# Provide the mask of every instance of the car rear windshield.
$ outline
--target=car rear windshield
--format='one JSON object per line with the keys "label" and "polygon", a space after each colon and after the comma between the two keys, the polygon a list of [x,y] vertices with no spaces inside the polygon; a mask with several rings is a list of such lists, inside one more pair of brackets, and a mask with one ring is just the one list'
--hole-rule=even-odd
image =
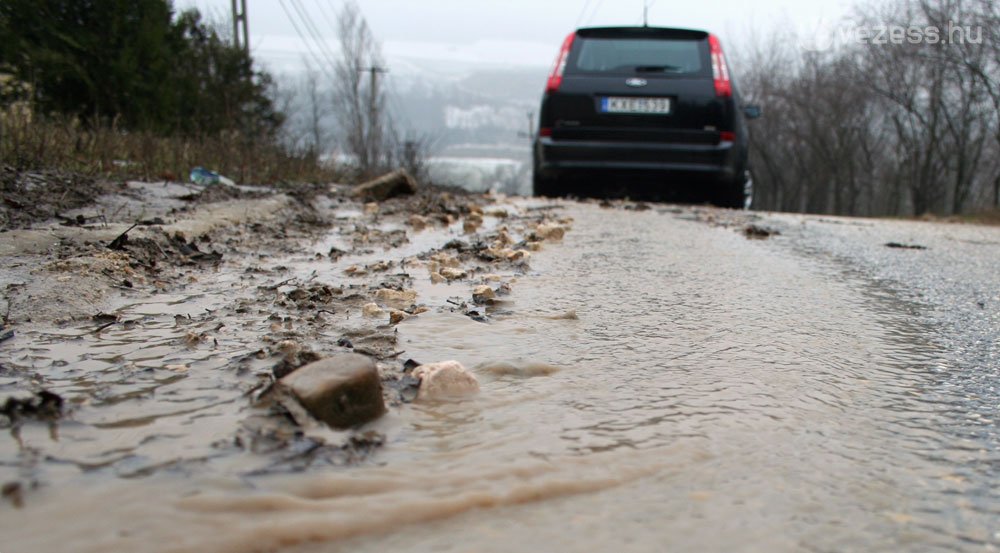
{"label": "car rear windshield", "polygon": [[640,38],[617,38],[589,37],[578,40],[568,64],[567,72],[624,74],[647,73],[653,75],[682,75],[703,74],[705,70],[702,41],[686,39]]}

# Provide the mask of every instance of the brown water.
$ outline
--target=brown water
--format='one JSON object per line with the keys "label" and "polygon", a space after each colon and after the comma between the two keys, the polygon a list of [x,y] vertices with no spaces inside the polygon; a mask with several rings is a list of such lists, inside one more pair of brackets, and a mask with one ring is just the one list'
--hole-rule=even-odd
{"label": "brown water", "polygon": [[[454,359],[476,369],[484,390],[475,398],[445,403],[404,405],[371,426],[388,436],[385,447],[359,468],[318,467],[298,474],[252,476],[260,460],[216,446],[245,415],[247,377],[218,371],[233,356],[253,346],[240,342],[238,325],[217,332],[220,344],[178,345],[179,322],[152,313],[220,301],[215,295],[146,307],[152,337],[160,324],[163,337],[140,345],[87,335],[53,349],[40,343],[34,363],[50,363],[64,395],[73,385],[98,390],[81,397],[116,402],[110,409],[82,408],[57,443],[42,425],[21,433],[29,453],[3,456],[7,473],[29,464],[32,447],[51,458],[41,465],[55,483],[32,493],[27,508],[0,507],[1,551],[388,551],[797,551],[996,550],[1000,545],[1000,513],[991,465],[997,454],[949,432],[957,408],[936,385],[940,360],[928,333],[891,294],[839,270],[831,261],[805,259],[773,242],[748,241],[732,230],[713,228],[666,213],[613,211],[573,206],[574,228],[564,241],[532,258],[533,272],[516,281],[509,311],[486,325],[438,308],[400,324],[400,349],[419,361]],[[419,284],[422,302],[438,307],[458,286]],[[500,361],[524,370],[489,370]],[[172,358],[186,367],[166,369]]]}

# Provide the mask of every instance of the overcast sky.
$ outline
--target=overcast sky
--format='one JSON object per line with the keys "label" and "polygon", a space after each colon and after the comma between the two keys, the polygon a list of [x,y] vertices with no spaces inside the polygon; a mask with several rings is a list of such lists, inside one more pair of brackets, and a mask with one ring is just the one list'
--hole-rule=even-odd
{"label": "overcast sky", "polygon": [[[643,0],[358,0],[358,4],[377,38],[381,40],[387,60],[394,71],[415,70],[414,62],[452,62],[457,65],[480,64],[531,66],[549,66],[563,38],[577,26],[632,25],[641,23]],[[724,44],[738,44],[752,29],[762,33],[776,26],[791,26],[801,33],[809,33],[830,26],[846,13],[853,0],[825,0],[821,2],[794,0],[646,0],[649,4],[649,25],[700,28],[720,34]],[[298,16],[300,9],[332,51],[337,48],[333,21],[344,0],[248,0],[251,47],[256,58],[274,72],[296,71],[309,51],[290,20],[294,18],[302,34],[311,40],[308,28]],[[215,17],[229,18],[231,0],[174,0],[178,9],[194,6]],[[318,47],[312,43],[309,47],[318,52]]]}

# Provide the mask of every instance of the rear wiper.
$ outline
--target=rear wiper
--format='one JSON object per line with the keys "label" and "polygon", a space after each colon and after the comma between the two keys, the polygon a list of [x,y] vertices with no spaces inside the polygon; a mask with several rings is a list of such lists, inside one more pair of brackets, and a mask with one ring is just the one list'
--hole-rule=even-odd
{"label": "rear wiper", "polygon": [[683,69],[677,66],[667,65],[648,65],[646,66],[639,66],[635,67],[635,72],[678,72]]}

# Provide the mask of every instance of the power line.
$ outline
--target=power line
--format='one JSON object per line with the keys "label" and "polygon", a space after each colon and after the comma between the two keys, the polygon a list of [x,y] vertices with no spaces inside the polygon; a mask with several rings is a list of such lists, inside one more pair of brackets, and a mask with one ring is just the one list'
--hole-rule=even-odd
{"label": "power line", "polygon": [[596,15],[598,12],[603,3],[603,0],[598,0],[598,1],[586,22],[586,24],[590,24],[590,23]]}
{"label": "power line", "polygon": [[301,31],[295,19],[285,5],[284,0],[279,0],[279,4],[291,23],[296,33],[306,47],[307,52],[320,69],[332,82],[336,81],[335,77],[329,72],[328,66],[323,63]]}
{"label": "power line", "polygon": [[[316,4],[317,4],[322,14],[328,25],[333,29],[337,29],[339,26],[331,15],[329,15],[326,9],[323,5],[324,4],[323,0],[316,0]],[[337,9],[331,5],[331,8],[335,14]]]}
{"label": "power line", "polygon": [[312,12],[298,0],[290,0],[300,15],[310,33],[321,49],[327,57],[335,57],[324,39],[313,21]]}
{"label": "power line", "polygon": [[336,66],[336,56],[333,55],[326,44],[322,39],[318,31],[312,22],[310,13],[307,17],[307,12],[298,0],[289,0],[293,8],[298,14],[306,29],[312,38],[320,52],[332,68]]}
{"label": "power line", "polygon": [[592,0],[586,0],[580,12],[576,21],[575,27],[580,27],[581,22],[587,10],[590,5]]}

